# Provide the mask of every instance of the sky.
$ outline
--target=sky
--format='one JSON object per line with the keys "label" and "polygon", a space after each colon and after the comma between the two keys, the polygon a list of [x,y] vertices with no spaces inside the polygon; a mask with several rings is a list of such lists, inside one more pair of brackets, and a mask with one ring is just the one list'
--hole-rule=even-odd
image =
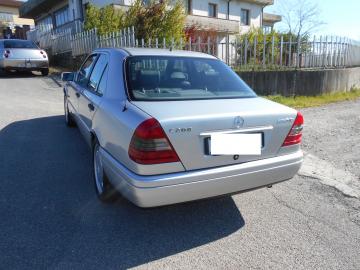
{"label": "sky", "polygon": [[[325,25],[320,28],[313,34],[320,35],[331,35],[344,37],[348,37],[353,39],[360,40],[360,0],[312,0],[317,3],[321,11],[320,20],[326,23]],[[281,1],[290,2],[294,0],[275,0],[275,4],[271,6],[265,8],[265,12],[277,13]],[[276,28],[279,30],[285,26],[281,23],[277,23]]]}

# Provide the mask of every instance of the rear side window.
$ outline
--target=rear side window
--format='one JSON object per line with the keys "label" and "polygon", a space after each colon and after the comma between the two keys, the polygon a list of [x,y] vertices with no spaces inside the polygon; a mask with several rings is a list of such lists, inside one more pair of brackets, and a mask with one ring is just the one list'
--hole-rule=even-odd
{"label": "rear side window", "polygon": [[4,43],[4,48],[7,49],[38,49],[38,47],[32,41],[20,40],[5,40]]}
{"label": "rear side window", "polygon": [[97,91],[99,94],[103,94],[105,91],[107,87],[107,83],[108,71],[108,65],[107,65],[101,78],[100,84],[99,85]]}
{"label": "rear side window", "polygon": [[219,60],[214,59],[183,57],[149,56],[134,56],[127,59],[127,83],[128,91],[132,99],[145,101],[180,100],[211,99],[238,98],[243,98],[256,97],[256,95],[244,81],[224,63]]}

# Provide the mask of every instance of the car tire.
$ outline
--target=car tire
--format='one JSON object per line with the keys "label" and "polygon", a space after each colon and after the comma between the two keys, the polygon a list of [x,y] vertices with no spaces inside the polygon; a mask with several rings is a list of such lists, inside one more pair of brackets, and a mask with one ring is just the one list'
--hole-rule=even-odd
{"label": "car tire", "polygon": [[104,170],[100,151],[101,147],[97,141],[94,143],[93,152],[93,176],[95,187],[96,193],[100,201],[107,203],[112,202],[119,197],[117,192],[108,179],[108,178]]}
{"label": "car tire", "polygon": [[47,69],[42,69],[41,72],[42,76],[48,76],[49,72],[49,71],[48,67]]}
{"label": "car tire", "polygon": [[66,97],[64,95],[64,112],[65,122],[68,127],[74,127],[76,126],[76,122],[74,121],[73,117],[69,111],[69,110]]}

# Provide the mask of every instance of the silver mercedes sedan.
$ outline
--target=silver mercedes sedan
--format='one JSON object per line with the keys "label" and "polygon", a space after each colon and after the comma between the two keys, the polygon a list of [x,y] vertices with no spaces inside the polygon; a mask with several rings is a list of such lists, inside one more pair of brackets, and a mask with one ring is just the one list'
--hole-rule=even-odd
{"label": "silver mercedes sedan", "polygon": [[18,71],[40,71],[43,76],[47,76],[49,72],[49,60],[46,52],[42,50],[35,44],[31,41],[26,40],[8,39],[0,40],[0,69],[7,71],[13,70]]}
{"label": "silver mercedes sedan", "polygon": [[290,179],[298,172],[303,160],[303,154],[300,147],[302,136],[303,116],[295,110],[259,97],[225,64],[213,56],[196,52],[133,48],[124,49],[100,49],[93,52],[85,61],[77,73],[63,73],[62,78],[67,82],[64,88],[64,104],[66,125],[71,126],[77,125],[93,153],[93,172],[96,191],[101,201],[113,200],[120,193],[136,205],[142,207],[153,207],[237,193],[268,186]]}

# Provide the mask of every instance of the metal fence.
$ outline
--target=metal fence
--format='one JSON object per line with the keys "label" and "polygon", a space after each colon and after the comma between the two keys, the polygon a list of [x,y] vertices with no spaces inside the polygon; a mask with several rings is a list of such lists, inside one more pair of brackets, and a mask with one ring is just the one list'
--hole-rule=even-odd
{"label": "metal fence", "polygon": [[219,57],[231,65],[246,69],[247,68],[323,68],[349,67],[360,65],[360,43],[349,39],[337,37],[315,37],[311,40],[305,39],[301,36],[298,40],[290,38],[286,41],[284,36],[279,36],[275,35],[266,37],[266,35],[259,38],[256,36],[250,41],[247,37],[227,43],[220,43]]}
{"label": "metal fence", "polygon": [[42,48],[47,49],[54,55],[66,52],[71,52],[73,57],[91,53],[94,49],[102,47],[136,47],[177,49],[202,52],[214,55],[228,64],[239,69],[318,68],[328,68],[360,66],[360,43],[348,39],[336,37],[315,37],[311,40],[302,37],[293,41],[291,37],[275,35],[267,36],[266,35],[256,36],[250,39],[246,36],[219,37],[215,40],[210,38],[205,39],[197,38],[180,39],[180,40],[171,39],[169,40],[156,38],[147,40],[134,38],[136,35],[133,27],[103,35],[99,35],[96,29],[76,33],[68,30],[56,33],[50,32],[43,34],[37,34],[36,38],[39,44]]}

